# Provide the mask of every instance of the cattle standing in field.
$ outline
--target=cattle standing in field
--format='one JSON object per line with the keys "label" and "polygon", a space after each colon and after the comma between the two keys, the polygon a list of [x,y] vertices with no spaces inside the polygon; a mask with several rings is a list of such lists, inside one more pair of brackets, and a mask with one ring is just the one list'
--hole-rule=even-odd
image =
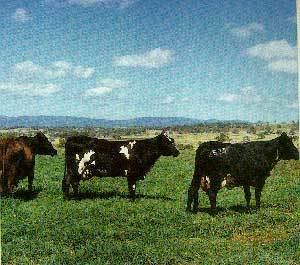
{"label": "cattle standing in field", "polygon": [[176,147],[173,139],[168,136],[164,130],[161,134],[153,138],[141,140],[121,141],[111,141],[83,136],[76,136],[68,138],[65,145],[65,173],[62,184],[62,188],[65,200],[69,198],[69,189],[71,184],[75,196],[78,196],[78,189],[80,180],[88,180],[94,176],[101,177],[115,177],[119,176],[127,178],[130,197],[134,201],[137,180],[143,180],[145,176],[160,156],[178,156],[179,152]]}
{"label": "cattle standing in field", "polygon": [[292,140],[284,133],[278,137],[270,141],[252,142],[241,144],[233,144],[214,141],[204,143],[199,146],[196,152],[194,175],[188,193],[187,211],[190,211],[193,202],[193,211],[197,213],[198,205],[198,191],[200,187],[206,192],[209,198],[211,207],[211,212],[214,213],[216,209],[216,199],[218,190],[222,187],[228,187],[243,186],[245,194],[246,203],[248,210],[250,207],[250,198],[251,200],[250,186],[255,187],[255,193],[256,207],[260,208],[260,202],[261,192],[267,177],[270,176],[271,171],[279,160],[299,159],[299,153],[297,149],[293,144]]}
{"label": "cattle standing in field", "polygon": [[0,140],[0,169],[0,193],[8,193],[12,192],[15,186],[17,186],[18,182],[28,176],[28,188],[29,192],[32,192],[32,186],[34,177],[35,155],[50,155],[52,156],[57,154],[57,152],[44,134],[39,132],[33,137],[29,137],[23,136],[16,138],[9,138]]}

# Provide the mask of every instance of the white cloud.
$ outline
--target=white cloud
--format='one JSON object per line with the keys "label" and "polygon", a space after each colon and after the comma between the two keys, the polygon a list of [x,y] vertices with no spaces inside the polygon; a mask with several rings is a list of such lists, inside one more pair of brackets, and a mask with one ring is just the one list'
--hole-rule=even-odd
{"label": "white cloud", "polygon": [[288,104],[288,106],[286,107],[293,109],[299,109],[299,105],[298,102],[293,102],[295,103]]}
{"label": "white cloud", "polygon": [[117,79],[113,79],[107,78],[108,79],[104,79],[100,81],[99,80],[99,85],[100,83],[102,87],[103,86],[113,88],[119,88],[126,87],[128,86],[128,82],[126,81],[121,80]]}
{"label": "white cloud", "polygon": [[88,68],[90,67],[86,68],[81,66],[76,66],[75,68],[74,66],[73,74],[78,77],[80,78],[84,78],[86,79],[92,76],[95,72],[94,68]]}
{"label": "white cloud", "polygon": [[98,82],[99,85],[97,87],[89,89],[84,92],[84,96],[89,96],[87,97],[94,96],[101,96],[101,95],[110,93],[115,89],[128,87],[128,82],[126,81],[121,80],[117,79],[113,79],[107,78],[108,79],[103,79]]}
{"label": "white cloud", "polygon": [[94,68],[79,66],[74,66],[70,63],[63,61],[58,61],[53,63],[48,67],[44,67],[38,64],[36,64],[30,61],[25,61],[16,64],[13,69],[16,74],[17,74],[19,78],[27,79],[34,78],[38,78],[51,79],[60,78],[64,77],[68,75],[72,75],[76,77],[86,79],[92,76],[95,72]]}
{"label": "white cloud", "polygon": [[230,28],[230,32],[235,36],[241,38],[246,38],[250,36],[255,33],[259,33],[264,32],[264,25],[260,23],[251,23],[246,25],[238,27],[234,26],[231,25],[233,24],[229,24],[225,25],[225,26]]}
{"label": "white cloud", "polygon": [[47,69],[41,66],[30,61],[25,61],[23,62],[18,63],[14,66],[14,70],[19,76],[17,77],[26,78],[24,79],[36,77],[43,78],[51,79],[52,78],[64,77],[66,72],[60,69],[55,70],[51,69]]}
{"label": "white cloud", "polygon": [[297,60],[279,59],[281,60],[276,60],[271,62],[268,64],[268,68],[273,71],[290,73],[293,74],[297,74],[298,72],[298,65]]}
{"label": "white cloud", "polygon": [[22,84],[14,83],[0,83],[0,91],[9,93],[9,94],[25,96],[39,96],[46,97],[52,94],[56,93],[61,90],[61,87],[55,84],[44,84],[26,83]]}
{"label": "white cloud", "polygon": [[174,102],[175,98],[171,96],[168,96],[164,98],[162,102],[164,104],[170,104]]}
{"label": "white cloud", "polygon": [[84,96],[89,96],[87,97],[94,96],[100,96],[107,93],[111,93],[113,89],[114,88],[108,87],[94,87],[96,88],[92,88],[85,91]]}
{"label": "white cloud", "polygon": [[68,62],[64,61],[57,61],[52,63],[53,67],[60,68],[66,70],[70,70],[72,68],[72,64]]}
{"label": "white cloud", "polygon": [[26,10],[22,8],[17,8],[13,14],[12,17],[15,21],[23,23],[27,22],[32,19],[32,18]]}
{"label": "white cloud", "polygon": [[173,53],[173,52],[167,49],[156,48],[143,54],[128,55],[116,57],[114,59],[114,65],[120,66],[135,67],[157,68],[159,68],[170,63],[172,59]]}
{"label": "white cloud", "polygon": [[106,7],[118,7],[122,9],[128,7],[136,2],[136,0],[67,0],[67,3],[73,5],[79,5],[85,7],[94,6],[92,5],[100,4]]}
{"label": "white cloud", "polygon": [[250,86],[247,86],[242,88],[236,93],[226,93],[222,95],[219,96],[218,100],[221,101],[228,103],[238,102],[239,103],[246,104],[250,104],[257,103],[261,101],[261,96],[259,95],[258,94],[254,87]]}
{"label": "white cloud", "polygon": [[252,57],[256,57],[260,59],[268,61],[267,68],[272,71],[289,73],[294,74],[298,73],[297,54],[297,47],[291,45],[285,40],[280,40],[276,41],[272,41],[256,45],[247,49],[247,54]]}
{"label": "white cloud", "polygon": [[226,93],[222,95],[217,99],[220,101],[229,102],[233,102],[239,99],[239,95],[237,94]]}
{"label": "white cloud", "polygon": [[250,56],[257,57],[266,60],[282,58],[296,58],[297,54],[297,47],[295,46],[290,45],[286,40],[278,40],[276,41],[271,41],[266,43],[258,44],[254,46],[247,49],[247,54]]}

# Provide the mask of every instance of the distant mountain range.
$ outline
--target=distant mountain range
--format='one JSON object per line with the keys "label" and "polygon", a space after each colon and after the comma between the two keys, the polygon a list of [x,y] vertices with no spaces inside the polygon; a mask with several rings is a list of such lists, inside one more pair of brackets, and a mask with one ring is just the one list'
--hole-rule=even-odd
{"label": "distant mountain range", "polygon": [[102,127],[106,128],[121,127],[165,127],[179,125],[193,125],[201,123],[214,123],[219,121],[214,119],[208,120],[202,120],[180,117],[145,117],[132,119],[122,120],[117,120],[97,119],[77,117],[67,116],[24,116],[14,117],[0,116],[0,128],[29,128],[33,127],[37,128],[50,127],[48,128],[63,127]]}

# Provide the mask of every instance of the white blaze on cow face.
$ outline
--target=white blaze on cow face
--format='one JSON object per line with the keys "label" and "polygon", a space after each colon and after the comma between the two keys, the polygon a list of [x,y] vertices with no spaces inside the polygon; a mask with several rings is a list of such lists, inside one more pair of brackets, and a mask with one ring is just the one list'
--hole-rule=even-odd
{"label": "white blaze on cow face", "polygon": [[124,155],[128,160],[130,158],[129,151],[127,147],[125,146],[121,146],[120,148],[120,152],[118,153],[124,154]]}
{"label": "white blaze on cow face", "polygon": [[[81,174],[84,172],[85,167],[85,163],[89,162],[92,155],[96,153],[92,150],[88,151],[90,152],[85,153],[83,157],[80,161],[78,167],[78,173]],[[76,160],[77,158],[77,153],[76,155]],[[95,161],[91,162],[94,163],[95,163]]]}
{"label": "white blaze on cow face", "polygon": [[124,170],[125,176],[127,176],[128,172],[128,170]]}
{"label": "white blaze on cow face", "polygon": [[168,132],[165,131],[163,134],[171,143],[172,141],[172,140],[169,136]]}
{"label": "white blaze on cow face", "polygon": [[133,191],[134,189],[135,191],[136,186],[134,183],[132,186]]}

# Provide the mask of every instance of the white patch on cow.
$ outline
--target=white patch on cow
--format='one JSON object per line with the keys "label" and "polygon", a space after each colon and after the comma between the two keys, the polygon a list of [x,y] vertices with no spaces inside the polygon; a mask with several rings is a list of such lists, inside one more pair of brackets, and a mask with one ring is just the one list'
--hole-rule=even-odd
{"label": "white patch on cow", "polygon": [[221,183],[221,186],[222,188],[226,186],[227,182],[225,178]]}
{"label": "white patch on cow", "polygon": [[124,170],[125,176],[127,176],[128,172],[128,170]]}
{"label": "white patch on cow", "polygon": [[169,136],[168,132],[165,131],[163,134],[171,143],[172,141],[172,140]]}
{"label": "white patch on cow", "polygon": [[129,152],[127,147],[125,146],[121,146],[120,148],[120,152],[118,153],[124,154],[124,155],[128,160],[130,157]]}
{"label": "white patch on cow", "polygon": [[133,191],[134,189],[135,191],[136,186],[134,183],[132,186]]}
{"label": "white patch on cow", "polygon": [[217,155],[218,151],[217,153],[217,150],[213,150],[211,151],[213,155]]}
{"label": "white patch on cow", "polygon": [[80,160],[79,154],[76,154],[76,160]]}
{"label": "white patch on cow", "polygon": [[92,155],[96,153],[92,150],[88,151],[90,152],[85,153],[83,157],[80,161],[78,167],[78,173],[81,174],[82,174],[85,168],[85,163],[89,162]]}
{"label": "white patch on cow", "polygon": [[210,184],[210,179],[207,175],[205,178],[208,185]]}
{"label": "white patch on cow", "polygon": [[136,141],[132,141],[134,142],[129,142],[130,148],[133,149],[133,147],[136,143]]}

